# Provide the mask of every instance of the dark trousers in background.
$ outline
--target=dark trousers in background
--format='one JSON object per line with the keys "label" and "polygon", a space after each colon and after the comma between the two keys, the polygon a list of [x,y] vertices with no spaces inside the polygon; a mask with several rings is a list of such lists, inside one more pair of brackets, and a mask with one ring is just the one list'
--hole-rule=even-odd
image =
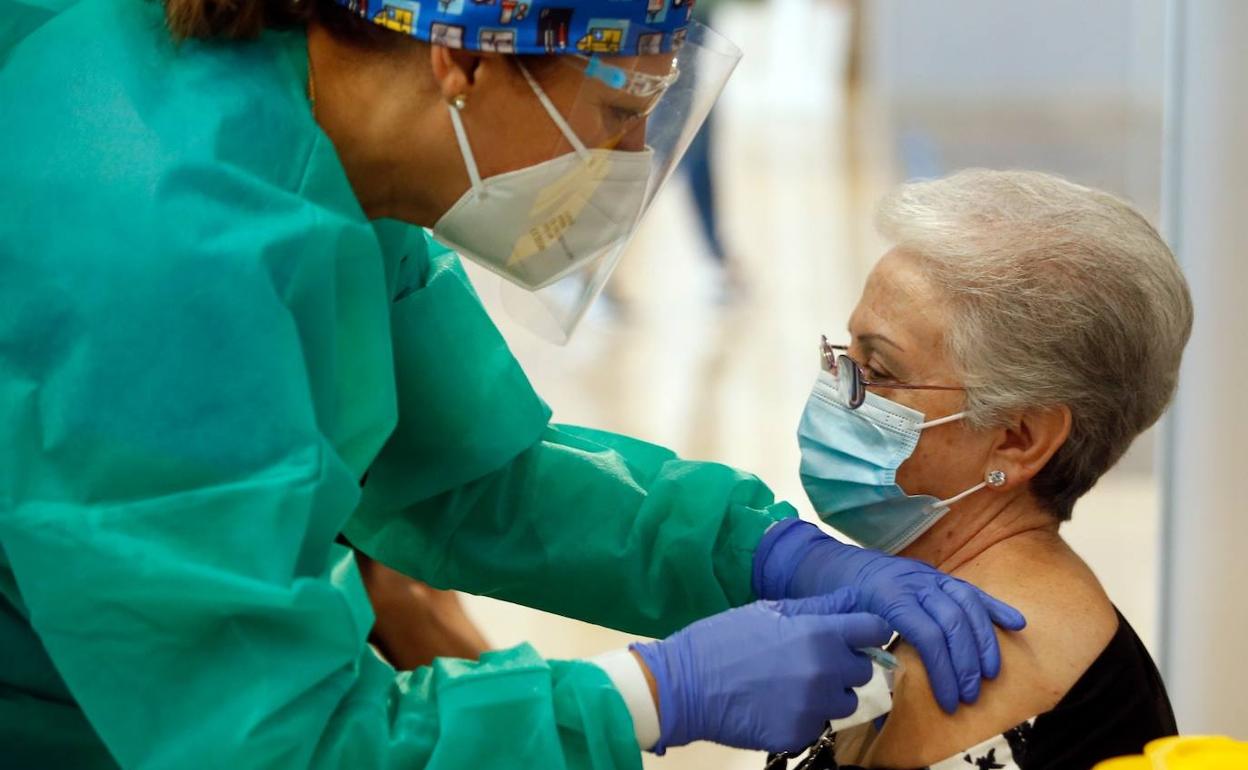
{"label": "dark trousers in background", "polygon": [[716,262],[722,265],[725,259],[724,247],[719,235],[712,154],[715,116],[713,110],[690,145],[682,162],[697,211],[700,227],[709,250]]}

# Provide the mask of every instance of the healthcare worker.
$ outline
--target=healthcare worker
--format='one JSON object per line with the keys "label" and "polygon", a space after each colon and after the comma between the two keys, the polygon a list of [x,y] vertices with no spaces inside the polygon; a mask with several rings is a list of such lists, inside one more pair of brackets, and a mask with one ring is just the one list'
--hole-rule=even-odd
{"label": "healthcare worker", "polygon": [[[871,667],[857,648],[882,644],[894,628],[919,647],[941,704],[970,701],[999,666],[993,623],[1019,629],[1023,618],[975,589],[917,563],[842,544],[801,522],[753,476],[602,431],[555,426],[470,288],[455,255],[420,229],[506,279],[511,310],[550,335],[566,334],[609,274],[624,242],[712,103],[738,54],[727,41],[689,22],[686,0],[363,2],[233,0],[0,0],[0,681],[0,767],[172,768],[640,768],[640,753],[704,739],[754,749],[795,749],[816,736],[824,719],[848,714]],[[398,674],[365,644],[373,618],[355,565],[340,536],[379,561],[436,586],[467,590],[662,639],[588,661],[545,660],[527,645]]]}

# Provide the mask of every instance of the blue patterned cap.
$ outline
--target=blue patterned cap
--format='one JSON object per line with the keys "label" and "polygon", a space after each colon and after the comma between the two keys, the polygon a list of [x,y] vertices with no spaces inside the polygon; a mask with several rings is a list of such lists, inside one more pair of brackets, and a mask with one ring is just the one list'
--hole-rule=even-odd
{"label": "blue patterned cap", "polygon": [[434,44],[477,51],[516,54],[645,55],[676,51],[683,44],[694,0],[334,0],[355,13],[385,27]]}

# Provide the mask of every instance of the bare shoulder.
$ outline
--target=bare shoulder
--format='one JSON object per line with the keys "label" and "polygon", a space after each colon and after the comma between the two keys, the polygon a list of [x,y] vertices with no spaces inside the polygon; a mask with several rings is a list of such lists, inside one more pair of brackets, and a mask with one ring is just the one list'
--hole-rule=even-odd
{"label": "bare shoulder", "polygon": [[1054,707],[1107,646],[1117,628],[1117,614],[1094,575],[1066,545],[1056,538],[1053,542],[1024,542],[989,553],[954,573],[1020,609],[1027,616],[1028,627],[1019,633],[998,632],[1003,663],[1000,677],[984,682],[979,701],[946,715],[935,702],[921,661],[914,649],[905,644],[897,651],[905,666],[896,679],[893,711],[861,763],[869,767],[916,767],[935,763]]}

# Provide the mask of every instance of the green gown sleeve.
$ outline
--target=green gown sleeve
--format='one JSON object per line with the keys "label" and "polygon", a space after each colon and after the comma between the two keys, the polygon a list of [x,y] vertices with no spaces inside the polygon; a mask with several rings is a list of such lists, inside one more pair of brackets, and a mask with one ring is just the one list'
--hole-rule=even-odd
{"label": "green gown sleeve", "polygon": [[719,464],[681,460],[668,450],[621,436],[566,426],[549,426],[538,441],[498,471],[394,512],[362,505],[345,530],[352,543],[379,560],[431,584],[499,598],[635,633],[659,638],[695,620],[751,600],[750,576],[754,551],[766,528],[776,521],[796,514],[788,504],[774,502],[769,490],[753,476]]}
{"label": "green gown sleeve", "polygon": [[[359,479],[395,424],[396,406],[390,335],[392,272],[324,137],[309,120],[296,74],[304,53],[293,44],[164,47],[159,3],[87,0],[34,31],[0,70],[3,139],[0,152],[0,411],[0,608],[6,636],[23,642],[5,649],[0,671],[0,767],[63,767],[61,747],[95,741],[122,768],[422,769],[527,768],[638,770],[641,760],[627,708],[602,671],[587,662],[544,660],[526,645],[486,655],[479,663],[447,660],[414,672],[397,673],[365,644],[373,616],[351,554],[333,541],[360,498]],[[73,709],[86,719],[48,718]]]}
{"label": "green gown sleeve", "polygon": [[624,436],[581,428],[548,425],[550,412],[534,393],[470,288],[457,259],[435,243],[425,241],[426,274],[412,279],[426,284],[419,294],[397,301],[391,323],[399,408],[398,426],[369,470],[362,501],[344,532],[355,546],[382,562],[434,585],[487,595],[640,634],[662,637],[698,618],[750,601],[752,558],[762,534],[775,521],[797,514],[754,476],[720,464],[682,460],[666,449]]}
{"label": "green gown sleeve", "polygon": [[[10,254],[0,270],[0,301],[8,310],[0,323],[0,368],[3,372],[0,543],[24,613],[73,697],[121,767],[336,768],[639,768],[639,754],[626,708],[602,671],[587,663],[546,661],[526,646],[489,654],[479,663],[445,660],[428,669],[398,675],[366,646],[372,613],[350,552],[332,541],[359,498],[358,476],[326,438],[321,424],[332,412],[313,406],[305,351],[318,339],[291,314],[291,300],[350,304],[342,286],[324,295],[307,273],[329,252],[314,247],[318,231],[282,244],[259,218],[247,222],[251,239],[267,244],[264,263],[212,259],[230,240],[172,244],[154,258],[77,263],[72,274],[47,270],[43,254]],[[362,271],[355,280],[384,292],[381,270]]]}

